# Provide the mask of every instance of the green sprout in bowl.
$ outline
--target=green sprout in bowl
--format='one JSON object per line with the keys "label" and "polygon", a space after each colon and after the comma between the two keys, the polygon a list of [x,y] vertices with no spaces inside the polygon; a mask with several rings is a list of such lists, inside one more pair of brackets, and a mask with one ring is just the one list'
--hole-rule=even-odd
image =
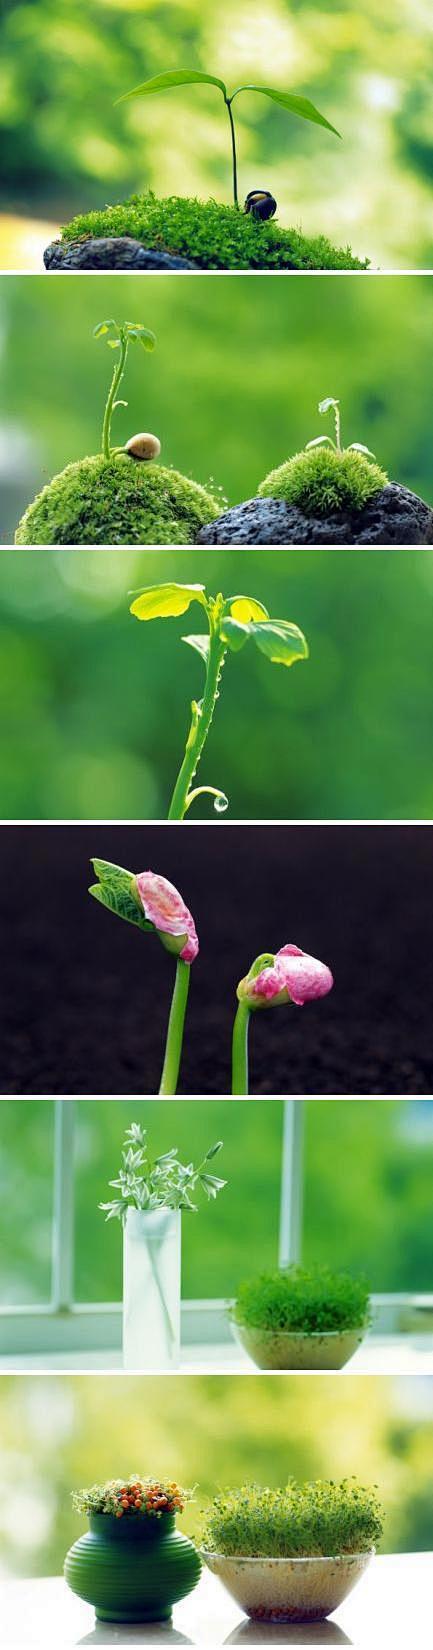
{"label": "green sprout in bowl", "polygon": [[264,1273],[240,1283],[231,1314],[234,1322],[248,1328],[265,1330],[273,1333],[288,1332],[306,1335],[334,1333],[365,1327],[369,1319],[369,1290],[364,1278],[356,1278],[345,1272],[334,1272],[325,1266],[305,1267],[293,1265],[279,1271]]}
{"label": "green sprout in bowl", "polygon": [[217,496],[174,469],[158,463],[161,448],[159,438],[148,431],[141,431],[129,438],[123,446],[112,446],[112,424],[114,412],[128,405],[119,395],[131,344],[153,353],[156,341],[154,333],[140,322],[119,322],[112,318],[98,323],[93,330],[94,339],[103,341],[114,356],[113,371],[104,409],[100,453],[71,463],[46,486],[27,509],[17,529],[15,543],[24,545],[129,544],[194,544],[200,528],[215,519],[221,506]]}
{"label": "green sprout in bowl", "polygon": [[298,1484],[292,1479],[285,1488],[272,1488],[246,1484],[238,1488],[223,1490],[215,1498],[207,1514],[201,1536],[201,1547],[205,1552],[222,1554],[227,1557],[278,1557],[282,1558],[323,1557],[370,1552],[382,1536],[383,1520],[375,1489],[362,1487],[354,1477],[338,1483],[321,1481]]}
{"label": "green sprout in bowl", "polygon": [[[297,96],[272,87],[250,84],[239,86],[230,95],[223,80],[209,74],[186,69],[169,71],[146,80],[117,100],[123,102],[139,97],[152,95],[185,85],[200,84],[211,84],[221,92],[229,120],[232,164],[233,198],[235,208],[239,209],[236,135],[233,108],[234,101],[241,93],[254,91],[264,95],[294,115],[325,128],[338,137],[337,129],[326,119],[309,99]],[[266,190],[256,190],[250,192],[245,203],[245,210],[259,219],[271,215],[273,198]]]}
{"label": "green sprout in bowl", "polygon": [[281,499],[315,518],[345,511],[357,512],[387,485],[388,477],[368,447],[356,441],[343,448],[341,441],[341,417],[339,399],[328,397],[319,403],[319,413],[323,416],[333,412],[335,436],[320,435],[308,443],[303,451],[294,455],[269,473],[258,489],[259,496]]}

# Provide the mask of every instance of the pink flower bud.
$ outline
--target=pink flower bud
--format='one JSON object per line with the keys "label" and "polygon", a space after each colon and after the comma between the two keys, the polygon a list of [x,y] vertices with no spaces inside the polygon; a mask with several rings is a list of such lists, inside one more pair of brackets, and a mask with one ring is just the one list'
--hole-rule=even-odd
{"label": "pink flower bud", "polygon": [[163,876],[149,870],[136,875],[135,879],[136,889],[146,917],[153,924],[166,948],[180,956],[183,961],[190,964],[196,958],[199,948],[198,940],[193,917],[173,884]]}
{"label": "pink flower bud", "polygon": [[271,966],[263,968],[256,976],[248,976],[240,982],[238,989],[239,1000],[246,1000],[251,1008],[256,1008],[291,1003],[301,1007],[306,1002],[326,995],[332,988],[334,982],[332,974],[327,965],[307,954],[295,945],[287,944],[276,953]]}

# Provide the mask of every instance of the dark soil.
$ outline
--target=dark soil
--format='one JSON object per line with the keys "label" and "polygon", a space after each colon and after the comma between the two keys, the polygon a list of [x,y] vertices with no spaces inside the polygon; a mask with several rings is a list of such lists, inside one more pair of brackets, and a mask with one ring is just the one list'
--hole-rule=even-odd
{"label": "dark soil", "polygon": [[49,272],[86,270],[130,270],[143,269],[153,271],[168,270],[185,271],[198,269],[199,265],[185,257],[149,249],[133,238],[128,236],[118,237],[92,237],[67,243],[58,240],[51,243],[44,253],[44,265]]}
{"label": "dark soil", "polygon": [[2,826],[1,924],[2,976],[1,1092],[8,1094],[153,1094],[158,1091],[164,1038],[173,978],[173,962],[157,938],[130,927],[88,898],[89,860],[93,853],[133,869],[156,868],[177,884],[195,917],[202,950],[193,965],[180,1093],[200,1096],[230,1093],[230,1047],[236,984],[259,952],[293,941],[331,965],[336,983],[329,997],[300,1009],[285,1007],[256,1013],[251,1025],[251,1092],[260,1095],[308,1094],[425,1095],[433,1091],[432,968],[433,946],[433,827],[427,826],[216,826]]}
{"label": "dark soil", "polygon": [[378,545],[405,545],[433,543],[433,510],[417,495],[397,483],[390,483],[357,513],[317,518],[305,514],[298,507],[279,499],[257,497],[228,510],[211,524],[201,529],[197,543],[238,543],[277,544]]}

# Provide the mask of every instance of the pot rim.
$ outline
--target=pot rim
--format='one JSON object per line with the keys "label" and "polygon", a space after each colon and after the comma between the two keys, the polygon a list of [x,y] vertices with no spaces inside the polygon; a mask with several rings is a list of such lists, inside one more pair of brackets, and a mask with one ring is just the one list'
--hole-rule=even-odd
{"label": "pot rim", "polygon": [[271,1329],[266,1326],[261,1327],[241,1323],[233,1316],[231,1320],[239,1331],[245,1331],[271,1337],[275,1339],[282,1337],[294,1340],[309,1339],[340,1338],[344,1335],[362,1333],[368,1326],[366,1318],[362,1324],[334,1330],[318,1330],[314,1331],[304,1330],[293,1330],[286,1328]]}
{"label": "pot rim", "polygon": [[266,1563],[291,1565],[317,1563],[344,1563],[351,1559],[370,1558],[376,1555],[376,1547],[373,1546],[361,1552],[340,1553],[333,1555],[311,1555],[278,1557],[273,1555],[247,1556],[232,1554],[222,1554],[202,1547],[197,1549],[200,1555],[205,1559],[209,1557],[220,1561],[245,1565],[250,1564],[261,1564]]}

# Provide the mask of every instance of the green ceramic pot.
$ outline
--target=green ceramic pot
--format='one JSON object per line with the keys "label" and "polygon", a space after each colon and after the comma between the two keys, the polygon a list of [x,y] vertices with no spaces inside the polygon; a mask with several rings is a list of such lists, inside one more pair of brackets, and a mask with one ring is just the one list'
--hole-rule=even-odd
{"label": "green ceramic pot", "polygon": [[117,1518],[111,1514],[91,1513],[89,1517],[89,1531],[78,1539],[67,1554],[64,1567],[65,1578],[72,1591],[94,1607],[97,1619],[124,1622],[162,1621],[170,1619],[172,1606],[194,1588],[200,1576],[201,1562],[193,1543],[175,1528],[175,1514],[169,1512],[158,1519],[142,1516]]}

